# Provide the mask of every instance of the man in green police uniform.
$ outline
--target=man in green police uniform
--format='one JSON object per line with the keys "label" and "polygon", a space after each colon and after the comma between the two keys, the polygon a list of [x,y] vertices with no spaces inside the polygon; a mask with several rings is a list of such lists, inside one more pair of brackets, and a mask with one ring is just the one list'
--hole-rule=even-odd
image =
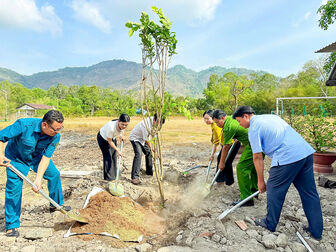
{"label": "man in green police uniform", "polygon": [[[224,137],[224,144],[218,168],[223,171],[225,167],[225,160],[233,140],[234,139],[238,140],[242,144],[244,145],[244,149],[242,153],[239,161],[236,168],[237,172],[238,183],[240,191],[240,199],[232,203],[232,205],[236,205],[242,200],[246,198],[258,190],[257,183],[257,174],[254,165],[253,160],[253,156],[252,152],[248,138],[248,129],[241,127],[237,121],[232,118],[232,116],[227,116],[225,112],[221,110],[216,110],[213,114],[213,119],[217,126],[222,128]],[[246,202],[243,206],[253,206],[254,203],[253,199]]]}

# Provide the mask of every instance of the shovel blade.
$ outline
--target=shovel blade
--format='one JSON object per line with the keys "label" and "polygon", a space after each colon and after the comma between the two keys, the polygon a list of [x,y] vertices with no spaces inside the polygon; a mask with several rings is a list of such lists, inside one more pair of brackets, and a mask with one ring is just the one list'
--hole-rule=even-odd
{"label": "shovel blade", "polygon": [[200,191],[200,192],[203,196],[204,197],[205,197],[210,193],[211,185],[212,184],[206,183],[202,185]]}
{"label": "shovel blade", "polygon": [[61,209],[60,211],[64,214],[69,218],[73,220],[77,221],[81,223],[88,224],[88,220],[86,218],[82,217],[79,216],[75,214],[70,212],[66,212],[65,210]]}
{"label": "shovel blade", "polygon": [[112,181],[108,183],[108,188],[110,193],[115,196],[120,196],[124,195],[124,189],[122,185],[117,182],[113,181]]}
{"label": "shovel blade", "polygon": [[88,220],[86,218],[78,216],[78,215],[70,213],[68,213],[67,216],[71,219],[81,223],[88,224]]}

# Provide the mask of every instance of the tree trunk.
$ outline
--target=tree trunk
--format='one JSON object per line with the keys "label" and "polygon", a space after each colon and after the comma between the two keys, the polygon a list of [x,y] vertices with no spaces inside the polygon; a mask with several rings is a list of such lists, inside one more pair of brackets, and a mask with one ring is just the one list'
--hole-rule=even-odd
{"label": "tree trunk", "polygon": [[94,106],[95,105],[91,104],[91,116],[95,115],[94,114]]}

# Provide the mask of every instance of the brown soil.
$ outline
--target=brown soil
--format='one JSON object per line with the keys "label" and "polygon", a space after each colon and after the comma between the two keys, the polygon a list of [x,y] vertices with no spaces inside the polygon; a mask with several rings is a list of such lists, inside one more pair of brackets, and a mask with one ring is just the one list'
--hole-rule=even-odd
{"label": "brown soil", "polygon": [[[119,236],[121,241],[137,241],[141,235],[148,237],[164,233],[164,220],[148,209],[146,209],[137,203],[126,197],[116,197],[105,191],[104,191],[90,198],[90,202],[86,208],[80,210],[80,215],[88,220],[89,224],[83,224],[77,223],[72,227],[72,232],[77,233],[90,233],[99,234],[103,232],[107,232],[113,235],[115,234]],[[83,239],[89,239],[87,237]]]}

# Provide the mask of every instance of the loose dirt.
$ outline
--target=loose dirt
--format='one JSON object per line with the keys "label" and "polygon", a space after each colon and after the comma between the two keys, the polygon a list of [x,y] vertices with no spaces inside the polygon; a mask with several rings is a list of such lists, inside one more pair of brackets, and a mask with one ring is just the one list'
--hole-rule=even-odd
{"label": "loose dirt", "polygon": [[108,192],[104,191],[95,195],[91,198],[87,207],[80,210],[80,215],[88,220],[89,224],[84,224],[76,223],[73,227],[71,231],[75,233],[92,233],[97,234],[106,232],[112,235],[117,235],[121,241],[138,241],[140,237],[144,236],[148,237],[164,233],[164,220],[155,215],[151,210],[146,209],[134,201],[127,197],[119,197],[113,196]]}
{"label": "loose dirt", "polygon": [[[108,183],[102,179],[102,156],[96,141],[96,134],[81,132],[62,132],[61,142],[52,159],[60,171],[93,171],[92,175],[75,178],[62,178],[62,185],[65,197],[65,205],[70,205],[82,215],[95,220],[90,222],[88,228],[75,223],[71,232],[101,232],[120,233],[122,240],[128,240],[128,235],[136,237],[140,233],[144,235],[142,242],[125,242],[114,238],[95,235],[82,235],[62,238],[73,222],[67,219],[60,212],[48,213],[49,204],[41,196],[34,194],[29,186],[25,183],[22,207],[20,238],[8,238],[4,236],[5,228],[4,212],[5,172],[1,169],[0,188],[0,230],[2,234],[0,241],[0,251],[88,251],[160,251],[271,251],[306,251],[295,233],[294,222],[284,216],[293,216],[300,221],[297,224],[303,233],[302,227],[307,223],[298,193],[292,185],[287,195],[277,230],[273,233],[249,223],[247,217],[262,216],[266,214],[266,194],[261,194],[255,201],[255,206],[237,209],[220,222],[215,219],[225,210],[231,207],[231,202],[240,198],[236,177],[233,186],[215,184],[210,194],[205,197],[198,193],[199,188],[205,181],[206,168],[199,168],[184,176],[181,171],[196,165],[207,165],[211,147],[209,142],[193,142],[189,138],[187,142],[175,144],[164,144],[163,149],[165,176],[163,186],[167,200],[164,209],[160,208],[158,187],[154,177],[141,173],[142,184],[137,186],[130,183],[132,163],[134,154],[130,142],[125,142],[120,181],[124,187],[126,198],[115,197],[106,192],[96,195],[86,209],[81,209],[89,192],[96,186],[106,189]],[[321,241],[308,240],[316,251],[336,251],[336,213],[335,190],[317,187],[321,200],[324,224],[324,233]],[[238,220],[245,220],[249,229],[243,231],[234,223]],[[30,172],[29,177],[34,181],[36,173]],[[216,168],[211,168],[210,178],[214,176]],[[336,177],[334,173],[327,178],[335,181]],[[270,160],[266,160],[266,171],[269,166]],[[126,230],[134,230],[131,232],[123,232]],[[144,158],[141,166],[144,168]],[[264,175],[268,178],[267,170]],[[46,182],[43,189],[47,189]]]}

